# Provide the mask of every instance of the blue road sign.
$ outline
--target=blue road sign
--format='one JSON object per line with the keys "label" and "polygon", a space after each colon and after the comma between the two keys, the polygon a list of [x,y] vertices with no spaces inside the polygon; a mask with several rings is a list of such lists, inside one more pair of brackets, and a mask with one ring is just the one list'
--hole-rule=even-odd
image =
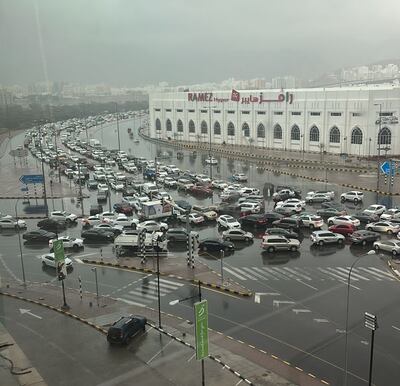
{"label": "blue road sign", "polygon": [[40,175],[22,175],[18,180],[24,184],[36,184],[43,183],[43,175],[39,174]]}
{"label": "blue road sign", "polygon": [[386,161],[380,165],[380,168],[383,173],[388,175],[389,173],[390,175],[393,171],[393,169],[391,163],[392,162]]}

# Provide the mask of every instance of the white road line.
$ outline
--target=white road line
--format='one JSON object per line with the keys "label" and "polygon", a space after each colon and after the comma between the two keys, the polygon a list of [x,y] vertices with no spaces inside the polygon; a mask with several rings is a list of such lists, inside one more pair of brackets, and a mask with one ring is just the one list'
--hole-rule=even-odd
{"label": "white road line", "polygon": [[265,275],[266,280],[272,279],[273,280],[277,280],[279,279],[274,276],[264,271],[260,268],[256,267],[253,267],[254,270],[258,272],[262,273],[263,277]]}
{"label": "white road line", "polygon": [[147,307],[143,304],[139,303],[127,300],[127,299],[122,298],[118,298],[116,299],[122,302],[124,302],[130,305],[133,305],[143,307]]}
{"label": "white road line", "polygon": [[129,294],[135,295],[140,297],[151,298],[154,300],[157,300],[158,298],[159,297],[155,296],[145,293],[147,292],[144,293],[140,291],[129,291]]}
{"label": "white road line", "polygon": [[[348,273],[342,272],[339,268],[341,267],[327,267],[327,270],[335,272],[335,274],[341,276],[342,278],[342,280],[348,280]],[[351,280],[354,281],[359,281],[359,279],[352,276],[351,274]]]}
{"label": "white road line", "polygon": [[[353,279],[355,277],[360,279],[362,280],[369,281],[371,280],[363,276],[358,274],[353,270],[351,274],[351,278]],[[337,269],[342,271],[346,272],[347,276],[348,276],[350,269],[350,267],[346,268],[341,267],[337,267]]]}
{"label": "white road line", "polygon": [[[176,290],[182,287],[180,286],[175,286],[163,283],[160,279],[160,289],[161,287],[171,290]],[[149,285],[153,285],[157,286],[157,281],[152,281],[147,284]]]}
{"label": "white road line", "polygon": [[[326,269],[325,269],[318,267],[318,271],[319,270],[324,273],[328,275],[330,275],[341,281],[345,281],[348,279],[344,276],[340,276],[334,273],[329,271],[329,267]],[[355,279],[355,281],[358,281],[358,279]]]}
{"label": "white road line", "polygon": [[[160,284],[160,292],[169,293],[173,291],[174,290],[178,289],[179,287],[174,288],[166,287],[161,283]],[[158,288],[158,287],[157,283],[147,283],[149,284],[144,284],[139,288],[149,288],[157,290]]]}
{"label": "white road line", "polygon": [[241,280],[246,281],[244,280],[248,280],[246,278],[236,273],[228,268],[224,267],[223,269],[227,272],[235,276]]}
{"label": "white road line", "polygon": [[287,272],[280,268],[274,267],[274,271],[275,270],[283,275],[287,276],[292,279],[297,279],[297,277],[291,273],[289,272]]}
{"label": "white road line", "polygon": [[308,287],[317,291],[318,291],[318,288],[314,287],[311,285],[302,281],[301,279],[297,279],[298,282]]}
{"label": "white road line", "polygon": [[392,328],[398,331],[400,331],[400,328],[397,327],[392,325]]}
{"label": "white road line", "polygon": [[136,302],[137,300],[141,301],[146,303],[150,303],[154,302],[154,299],[145,298],[142,296],[136,296],[128,294],[124,294],[122,299],[128,299],[130,301]]}
{"label": "white road line", "polygon": [[164,346],[163,346],[161,350],[156,353],[153,357],[149,359],[150,360],[145,363],[149,364],[150,364],[150,362],[158,356],[172,341],[173,343],[173,339],[172,339]]}
{"label": "white road line", "polygon": [[94,255],[99,254],[98,252],[92,252],[94,253],[89,253],[77,255],[76,257],[80,258]]}
{"label": "white road line", "polygon": [[195,353],[186,361],[189,362],[196,356],[196,353]]}
{"label": "white road line", "polygon": [[82,264],[83,264],[83,261],[80,259],[75,257],[74,259],[77,263]]}
{"label": "white road line", "polygon": [[353,269],[354,271],[359,272],[361,270],[370,275],[373,276],[374,279],[378,281],[382,281],[383,279],[387,279],[387,277],[383,275],[377,273],[369,270],[367,268],[361,267],[356,268],[358,269]]}
{"label": "white road line", "polygon": [[290,280],[289,279],[288,277],[283,275],[277,271],[276,273],[272,268],[265,267],[261,267],[272,275],[274,275],[280,279],[286,280]]}
{"label": "white road line", "polygon": [[[362,289],[350,283],[350,287],[357,290],[361,290]],[[348,284],[348,282],[341,280],[337,280],[340,282],[344,285],[347,286]]]}
{"label": "white road line", "polygon": [[293,273],[294,274],[301,277],[302,278],[309,281],[313,280],[308,276],[304,275],[303,274],[298,272],[295,270],[288,267],[283,267],[282,269],[286,270]]}
{"label": "white road line", "polygon": [[380,273],[388,277],[392,280],[394,280],[392,275],[386,272],[381,270],[374,267],[367,267],[372,270]]}
{"label": "white road line", "polygon": [[[240,274],[252,280],[257,280],[256,277],[253,276],[244,271],[243,270],[243,269],[231,266],[229,267],[233,270],[234,270],[238,271]],[[243,266],[242,268],[244,268]]]}
{"label": "white road line", "polygon": [[160,278],[160,282],[161,282],[172,285],[182,287],[180,286],[184,286],[184,284],[182,283],[171,281]]}
{"label": "white road line", "polygon": [[264,280],[265,280],[265,277],[264,277],[256,272],[254,272],[254,270],[250,268],[246,267],[242,267],[242,269],[248,271],[257,278]]}

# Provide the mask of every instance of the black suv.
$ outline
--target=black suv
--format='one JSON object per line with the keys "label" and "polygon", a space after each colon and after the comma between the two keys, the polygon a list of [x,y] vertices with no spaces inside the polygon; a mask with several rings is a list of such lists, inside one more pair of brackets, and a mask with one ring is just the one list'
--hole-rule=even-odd
{"label": "black suv", "polygon": [[277,227],[287,229],[298,232],[300,231],[300,220],[295,218],[292,218],[286,217],[275,221],[271,224],[275,227]]}
{"label": "black suv", "polygon": [[136,335],[138,332],[143,331],[144,333],[147,320],[145,317],[139,316],[125,316],[127,317],[122,317],[111,326],[108,331],[107,336],[107,342],[112,343],[127,344],[129,339]]}

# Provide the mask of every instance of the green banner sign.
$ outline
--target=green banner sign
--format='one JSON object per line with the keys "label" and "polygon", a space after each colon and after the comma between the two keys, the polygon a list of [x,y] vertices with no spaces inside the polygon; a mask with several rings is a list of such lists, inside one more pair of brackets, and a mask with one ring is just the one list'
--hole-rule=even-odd
{"label": "green banner sign", "polygon": [[207,300],[203,300],[194,304],[195,316],[195,325],[196,347],[196,359],[200,360],[208,357],[208,344],[209,346],[208,337],[208,305]]}
{"label": "green banner sign", "polygon": [[56,262],[60,262],[64,263],[65,259],[64,249],[63,242],[62,240],[55,240],[53,241],[53,245],[54,257]]}

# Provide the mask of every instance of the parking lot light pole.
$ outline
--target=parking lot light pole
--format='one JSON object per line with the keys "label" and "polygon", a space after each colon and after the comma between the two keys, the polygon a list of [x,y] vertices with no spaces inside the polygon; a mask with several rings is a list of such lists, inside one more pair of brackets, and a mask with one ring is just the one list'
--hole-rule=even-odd
{"label": "parking lot light pole", "polygon": [[374,103],[374,106],[379,106],[379,128],[377,138],[377,148],[378,152],[377,163],[377,186],[376,190],[379,191],[380,189],[380,138],[381,130],[382,110],[382,103]]}
{"label": "parking lot light pole", "polygon": [[161,236],[157,235],[153,237],[153,247],[156,251],[157,265],[157,290],[158,306],[158,310],[159,328],[162,329],[161,316],[161,302],[160,297],[161,299],[160,290],[160,276],[159,255],[159,245],[160,237]]}
{"label": "parking lot light pole", "polygon": [[23,280],[23,286],[26,287],[26,280],[25,273],[23,256],[21,239],[20,230],[20,226],[19,228],[18,222],[17,205],[20,198],[21,197],[18,197],[15,204],[15,214],[17,225],[18,239],[20,255],[21,264]]}
{"label": "parking lot light pole", "polygon": [[[351,274],[354,267],[358,262],[358,261],[364,257],[365,256],[360,256],[354,261],[349,270],[347,282],[347,297],[346,314],[345,335],[345,364],[344,373],[345,371],[344,378],[344,386],[347,386],[348,372],[348,335],[349,313],[349,302],[350,290]],[[371,250],[367,252],[367,255],[372,255],[376,253],[375,250]]]}
{"label": "parking lot light pole", "polygon": [[96,292],[97,307],[98,305],[99,307],[99,296],[98,281],[97,268],[95,267],[94,266],[91,270],[94,272],[95,276]]}
{"label": "parking lot light pole", "polygon": [[371,330],[371,344],[370,353],[369,374],[369,378],[368,386],[372,386],[372,375],[373,363],[374,341],[375,332],[378,328],[377,317],[374,315],[367,312],[365,312],[364,317],[364,326],[369,329]]}

